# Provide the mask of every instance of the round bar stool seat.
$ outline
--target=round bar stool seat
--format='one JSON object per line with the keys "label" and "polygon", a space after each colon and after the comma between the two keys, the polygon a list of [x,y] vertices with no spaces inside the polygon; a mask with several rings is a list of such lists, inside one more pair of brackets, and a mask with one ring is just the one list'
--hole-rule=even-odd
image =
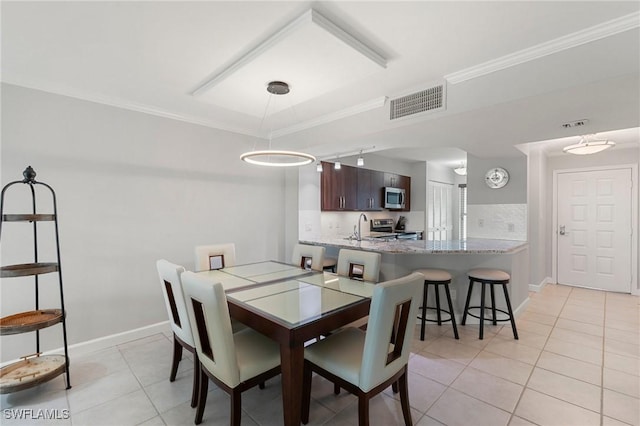
{"label": "round bar stool seat", "polygon": [[335,273],[336,271],[337,259],[335,258],[331,258],[325,257],[323,263],[323,270],[330,270]]}
{"label": "round bar stool seat", "polygon": [[[485,289],[488,285],[490,290],[491,304],[490,308],[492,315],[491,320],[494,326],[499,322],[510,321],[514,337],[517,341],[518,336],[513,313],[507,288],[510,281],[510,276],[507,272],[497,269],[479,268],[468,271],[469,282],[469,286],[461,325],[465,326],[467,315],[469,315],[479,319],[479,339],[483,340],[483,333],[485,314]],[[506,303],[507,311],[496,308],[494,285],[502,286]],[[481,289],[480,306],[469,306],[474,284],[481,283]],[[508,316],[499,320],[496,315],[498,311]],[[479,316],[470,312],[471,309],[480,309]]]}
{"label": "round bar stool seat", "polygon": [[[439,326],[444,322],[451,321],[455,339],[459,339],[453,306],[449,288],[452,278],[451,274],[447,271],[438,269],[419,269],[414,272],[420,273],[425,277],[423,295],[423,302],[421,308],[422,314],[417,318],[421,320],[421,340],[424,341],[425,335],[425,321],[437,322]],[[436,308],[427,306],[427,296],[429,286],[434,286],[434,290],[436,302]],[[439,289],[441,285],[444,288],[448,304],[448,310],[442,309],[440,305]],[[427,318],[427,310],[435,310],[437,318],[435,320]],[[449,317],[443,319],[441,315],[444,311]]]}

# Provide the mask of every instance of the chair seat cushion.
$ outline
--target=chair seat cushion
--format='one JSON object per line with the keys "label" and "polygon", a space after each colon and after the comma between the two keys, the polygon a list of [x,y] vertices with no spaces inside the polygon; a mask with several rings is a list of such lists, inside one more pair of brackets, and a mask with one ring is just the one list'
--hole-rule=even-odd
{"label": "chair seat cushion", "polygon": [[280,365],[280,352],[279,345],[273,340],[249,328],[245,328],[233,335],[234,342],[236,349],[236,357],[240,374],[240,381],[242,382]]}
{"label": "chair seat cushion", "polygon": [[357,328],[347,327],[305,348],[305,358],[314,364],[335,375],[355,385],[359,385],[359,378],[363,354],[365,336],[365,332]]}
{"label": "chair seat cushion", "polygon": [[501,270],[495,269],[478,268],[478,269],[469,270],[468,274],[469,278],[477,278],[481,280],[501,281],[505,281],[510,279],[510,275],[506,272]]}
{"label": "chair seat cushion", "polygon": [[448,271],[439,269],[419,269],[413,272],[422,273],[425,277],[425,281],[448,281],[452,279],[451,275]]}
{"label": "chair seat cushion", "polygon": [[325,257],[323,261],[323,267],[327,268],[330,267],[336,266],[337,262],[337,259],[333,258],[327,258]]}

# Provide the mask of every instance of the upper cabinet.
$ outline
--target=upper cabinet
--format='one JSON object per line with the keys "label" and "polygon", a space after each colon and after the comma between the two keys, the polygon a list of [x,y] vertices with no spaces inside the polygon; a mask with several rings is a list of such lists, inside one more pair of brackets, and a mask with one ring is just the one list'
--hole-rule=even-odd
{"label": "upper cabinet", "polygon": [[321,174],[321,211],[379,211],[384,208],[383,187],[390,186],[406,189],[406,198],[404,211],[409,211],[410,207],[409,201],[410,195],[410,177],[389,173],[350,166],[342,165],[340,169],[336,170],[333,163],[322,162],[323,170]]}
{"label": "upper cabinet", "polygon": [[357,168],[349,166],[342,166],[340,169],[336,170],[333,163],[322,162],[323,171],[321,174],[321,211],[357,210]]}
{"label": "upper cabinet", "polygon": [[380,211],[384,208],[382,198],[383,194],[382,189],[384,185],[384,173],[382,172],[367,169],[357,168],[357,188],[358,210]]}

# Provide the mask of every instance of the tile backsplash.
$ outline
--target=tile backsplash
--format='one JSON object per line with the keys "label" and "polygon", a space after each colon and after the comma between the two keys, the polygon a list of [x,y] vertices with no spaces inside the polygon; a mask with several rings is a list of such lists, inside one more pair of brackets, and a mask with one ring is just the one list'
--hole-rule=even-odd
{"label": "tile backsplash", "polygon": [[[300,210],[299,213],[299,235],[300,239],[309,238],[336,237],[344,237],[352,234],[354,225],[357,225],[361,212],[321,212]],[[396,222],[399,216],[405,216],[407,223],[407,230],[416,231],[424,231],[424,211],[398,212],[380,211],[382,212],[364,212],[368,220],[361,223],[361,229],[363,236],[368,236],[370,232],[370,219],[392,218]]]}
{"label": "tile backsplash", "polygon": [[489,204],[487,205],[471,204],[467,206],[467,238],[479,238],[502,239],[527,241],[527,204]]}

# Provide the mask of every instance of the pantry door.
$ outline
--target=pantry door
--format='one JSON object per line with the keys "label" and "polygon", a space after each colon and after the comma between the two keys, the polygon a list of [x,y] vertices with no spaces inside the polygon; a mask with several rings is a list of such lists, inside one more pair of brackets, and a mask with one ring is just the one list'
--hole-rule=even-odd
{"label": "pantry door", "polygon": [[427,218],[428,222],[427,231],[427,240],[436,241],[441,241],[448,240],[452,238],[453,223],[452,202],[453,185],[434,181],[428,181],[428,211]]}
{"label": "pantry door", "polygon": [[556,190],[557,222],[557,282],[561,284],[619,292],[631,292],[632,249],[632,168],[567,172],[558,173]]}

